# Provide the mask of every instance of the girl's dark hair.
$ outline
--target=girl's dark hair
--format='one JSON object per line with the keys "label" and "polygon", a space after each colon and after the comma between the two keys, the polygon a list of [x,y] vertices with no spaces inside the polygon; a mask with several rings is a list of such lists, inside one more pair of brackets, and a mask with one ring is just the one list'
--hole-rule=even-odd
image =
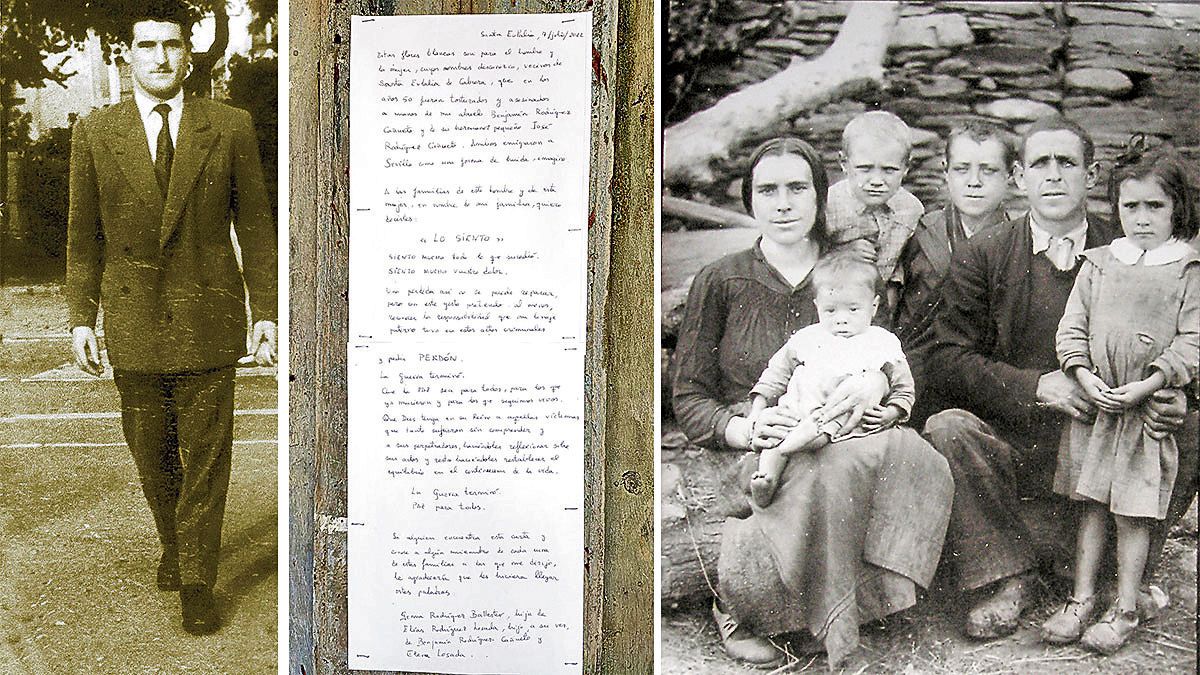
{"label": "girl's dark hair", "polygon": [[800,156],[809,165],[817,200],[815,217],[810,237],[819,244],[821,252],[829,249],[829,236],[826,223],[826,206],[829,183],[827,174],[820,156],[810,144],[799,138],[792,136],[782,136],[768,140],[757,147],[751,155],[741,183],[741,195],[743,205],[747,213],[753,216],[752,205],[753,173],[759,162],[766,156],[781,156],[790,154]]}
{"label": "girl's dark hair", "polygon": [[1200,232],[1200,219],[1196,211],[1196,199],[1188,178],[1187,170],[1181,158],[1170,146],[1164,145],[1152,150],[1147,149],[1144,134],[1135,134],[1128,142],[1125,151],[1118,156],[1108,184],[1108,198],[1114,217],[1119,221],[1120,184],[1130,179],[1142,180],[1153,177],[1172,201],[1172,236],[1182,241],[1190,240]]}

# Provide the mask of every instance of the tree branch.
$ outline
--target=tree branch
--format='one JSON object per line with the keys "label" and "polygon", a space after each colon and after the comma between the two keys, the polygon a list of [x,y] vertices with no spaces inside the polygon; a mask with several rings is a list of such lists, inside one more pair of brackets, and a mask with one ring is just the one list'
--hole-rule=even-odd
{"label": "tree branch", "polygon": [[819,57],[810,61],[794,59],[788,67],[768,79],[727,96],[712,106],[667,129],[664,134],[664,184],[711,184],[715,179],[711,163],[728,159],[730,151],[748,139],[768,133],[782,121],[834,99],[847,88],[859,86],[863,80],[881,81],[884,73],[883,62],[891,32],[899,17],[899,2],[857,2],[853,4],[833,44]]}
{"label": "tree branch", "polygon": [[663,195],[661,208],[663,215],[679,217],[689,220],[721,227],[746,227],[753,228],[757,227],[757,222],[751,217],[743,213],[716,206],[667,195]]}

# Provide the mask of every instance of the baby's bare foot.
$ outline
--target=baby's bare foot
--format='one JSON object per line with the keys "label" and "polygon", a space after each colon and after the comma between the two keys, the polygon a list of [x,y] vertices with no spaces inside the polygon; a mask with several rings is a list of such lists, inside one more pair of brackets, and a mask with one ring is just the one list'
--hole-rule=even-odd
{"label": "baby's bare foot", "polygon": [[772,502],[777,486],[777,480],[774,478],[761,472],[753,474],[750,484],[751,496],[755,504],[764,508]]}

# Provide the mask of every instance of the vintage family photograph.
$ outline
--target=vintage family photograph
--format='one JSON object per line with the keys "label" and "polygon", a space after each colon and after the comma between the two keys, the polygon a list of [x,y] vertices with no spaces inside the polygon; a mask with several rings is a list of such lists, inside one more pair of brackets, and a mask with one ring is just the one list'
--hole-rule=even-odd
{"label": "vintage family photograph", "polygon": [[0,673],[273,672],[277,670],[277,351],[277,169],[278,6],[275,0],[19,0],[0,3],[0,668]]}
{"label": "vintage family photograph", "polygon": [[1177,2],[668,2],[661,3],[662,112],[660,653],[662,673],[803,672],[1005,673],[1194,672],[1196,665],[1197,370],[1200,365],[1200,261],[1197,208],[1200,130],[1194,108],[1200,83],[1200,7]]}

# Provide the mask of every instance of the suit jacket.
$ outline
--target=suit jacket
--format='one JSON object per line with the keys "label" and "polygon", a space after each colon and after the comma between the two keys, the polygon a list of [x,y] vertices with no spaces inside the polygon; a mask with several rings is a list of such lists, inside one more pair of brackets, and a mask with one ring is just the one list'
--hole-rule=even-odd
{"label": "suit jacket", "polygon": [[[1037,406],[1036,387],[1042,372],[1014,367],[1014,335],[1022,335],[1029,315],[1031,284],[1032,238],[1028,215],[987,228],[957,248],[950,272],[942,288],[942,301],[933,326],[937,336],[927,364],[930,385],[943,400],[951,401],[1004,431],[1016,432],[1023,438],[1053,436],[1062,422],[1060,414]],[[1105,220],[1090,216],[1085,249],[1110,244],[1119,230]],[[1049,345],[1054,343],[1055,334],[1046,336]]]}
{"label": "suit jacket", "polygon": [[[245,282],[254,321],[276,318],[276,236],[250,116],[245,111],[203,98],[188,98],[183,107],[166,198],[157,183],[144,127],[135,102],[130,100],[94,111],[75,124],[72,136],[66,284],[71,326],[94,326],[99,304],[103,302],[105,339],[114,369],[163,373],[196,371],[231,365],[246,351]],[[231,221],[235,226],[245,274],[240,273],[230,232]]]}

